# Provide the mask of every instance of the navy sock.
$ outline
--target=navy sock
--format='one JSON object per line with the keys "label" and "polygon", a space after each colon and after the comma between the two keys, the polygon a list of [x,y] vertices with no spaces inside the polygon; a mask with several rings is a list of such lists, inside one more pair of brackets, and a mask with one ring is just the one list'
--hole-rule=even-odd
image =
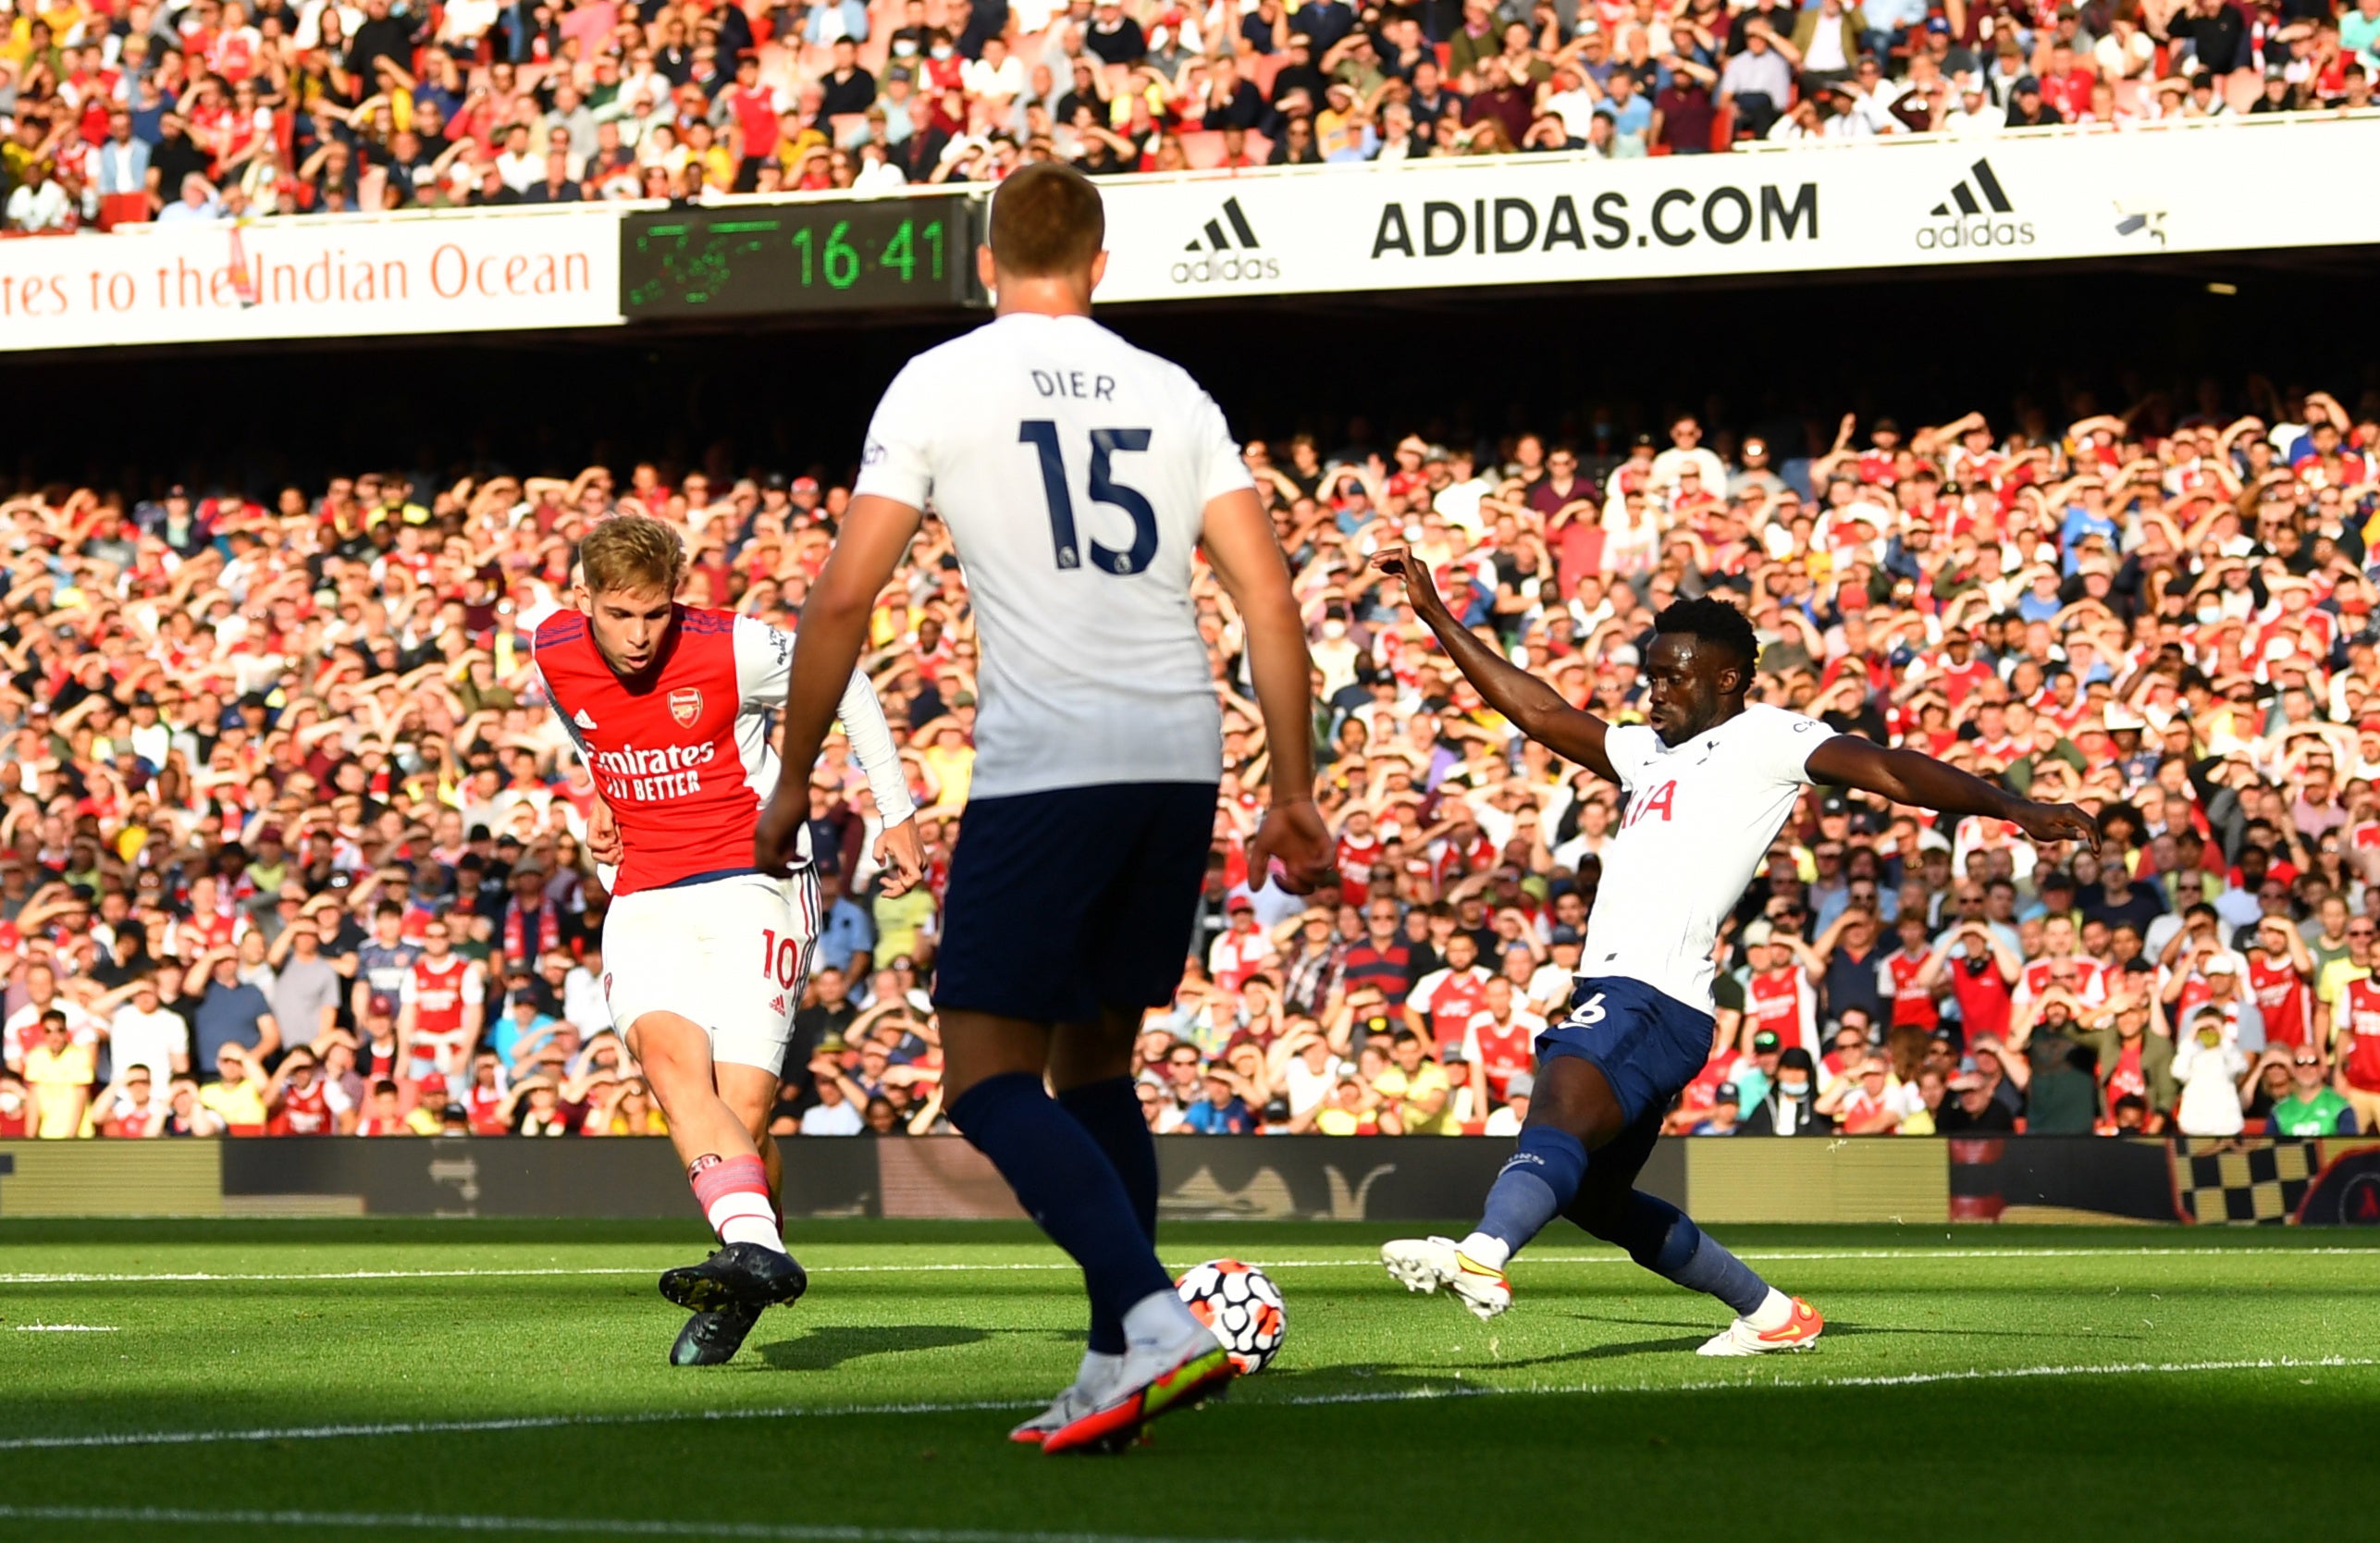
{"label": "navy sock", "polygon": [[1502,1241],[1515,1253],[1571,1204],[1583,1181],[1588,1160],[1586,1149],[1575,1137],[1548,1126],[1529,1126],[1523,1129],[1516,1152],[1500,1171],[1489,1193],[1478,1229]]}
{"label": "navy sock", "polygon": [[1051,1099],[1037,1074],[1013,1072],[979,1081],[950,1105],[953,1124],[994,1164],[1024,1208],[1047,1235],[1080,1265],[1094,1315],[1110,1317],[1119,1325],[1128,1310],[1154,1292],[1171,1289],[1171,1281],[1141,1227],[1115,1167],[1083,1126]]}
{"label": "navy sock", "polygon": [[1633,1193],[1607,1240],[1623,1247],[1637,1264],[1687,1289],[1713,1295],[1741,1315],[1749,1315],[1766,1300],[1770,1287],[1723,1246],[1708,1237],[1694,1221],[1668,1203],[1640,1191]]}
{"label": "navy sock", "polygon": [[[1134,1080],[1127,1075],[1064,1090],[1057,1094],[1057,1103],[1087,1130],[1116,1169],[1143,1234],[1153,1245],[1155,1239],[1159,1186],[1155,1146],[1142,1113]],[[1127,1346],[1121,1319],[1093,1306],[1088,1347],[1094,1352],[1121,1354]]]}

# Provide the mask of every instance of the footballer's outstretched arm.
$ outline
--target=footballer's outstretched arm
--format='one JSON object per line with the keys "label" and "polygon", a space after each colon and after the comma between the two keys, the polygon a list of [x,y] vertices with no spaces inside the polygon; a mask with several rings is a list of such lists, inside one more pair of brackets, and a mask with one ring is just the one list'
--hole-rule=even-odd
{"label": "footballer's outstretched arm", "polygon": [[790,870],[798,830],[808,815],[808,779],[857,665],[876,597],[893,575],[922,521],[921,510],[879,495],[862,494],[853,498],[829,560],[804,602],[783,717],[780,779],[756,829],[755,864],[763,871],[781,875]]}
{"label": "footballer's outstretched arm", "polygon": [[1821,744],[1807,759],[1807,772],[1815,782],[1857,788],[1908,805],[1953,815],[1995,818],[2015,823],[2038,841],[2077,840],[2096,852],[2101,835],[2095,819],[2076,806],[2029,801],[1942,761],[1918,752],[1883,747],[1856,735],[1839,734]]}
{"label": "footballer's outstretched arm", "polygon": [[906,772],[874,687],[864,672],[856,668],[839,703],[838,713],[853,753],[868,777],[871,800],[879,814],[881,828],[873,854],[885,868],[884,889],[889,895],[904,895],[923,873],[923,850],[915,822],[916,807],[908,792]]}
{"label": "footballer's outstretched arm", "polygon": [[1280,858],[1290,893],[1306,894],[1332,877],[1336,850],[1313,798],[1313,773],[1312,660],[1284,556],[1269,519],[1252,488],[1239,488],[1210,499],[1202,512],[1202,544],[1209,564],[1238,609],[1246,633],[1250,670],[1270,755],[1267,775],[1271,804],[1248,850],[1251,884],[1259,888],[1270,875],[1270,859]]}
{"label": "footballer's outstretched arm", "polygon": [[1511,664],[1462,625],[1437,593],[1426,565],[1400,542],[1385,548],[1372,560],[1375,569],[1402,580],[1415,612],[1485,699],[1533,739],[1616,784],[1620,780],[1605,748],[1608,723],[1597,716],[1572,706],[1551,685]]}

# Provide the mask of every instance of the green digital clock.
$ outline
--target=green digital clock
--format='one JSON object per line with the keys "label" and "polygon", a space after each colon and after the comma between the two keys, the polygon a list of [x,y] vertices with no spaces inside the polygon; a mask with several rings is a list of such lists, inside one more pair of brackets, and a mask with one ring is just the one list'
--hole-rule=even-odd
{"label": "green digital clock", "polygon": [[623,223],[621,273],[623,315],[628,318],[765,315],[810,311],[951,310],[975,302],[973,201],[961,197],[899,197],[680,209],[632,214]]}

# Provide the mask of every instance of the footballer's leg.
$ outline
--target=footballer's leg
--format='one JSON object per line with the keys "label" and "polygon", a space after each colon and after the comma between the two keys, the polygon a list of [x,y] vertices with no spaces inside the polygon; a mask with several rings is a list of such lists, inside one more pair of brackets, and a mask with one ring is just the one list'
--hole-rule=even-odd
{"label": "footballer's leg", "polygon": [[1043,1086],[1053,1031],[1047,1024],[952,1007],[942,1014],[951,1120],[999,1169],[1030,1216],[1080,1265],[1094,1315],[1109,1315],[1121,1325],[1124,1349],[1113,1370],[1085,1395],[1072,1420],[1045,1434],[1043,1450],[1108,1450],[1131,1438],[1149,1419],[1198,1402],[1229,1379],[1232,1366],[1219,1341],[1181,1302],[1142,1228],[1114,1165],[1082,1125],[1050,1096]]}
{"label": "footballer's leg", "polygon": [[1621,978],[1582,979],[1572,1015],[1539,1037],[1540,1061],[1531,1109],[1516,1148],[1491,1188],[1478,1226],[1459,1242],[1444,1239],[1400,1240],[1384,1246],[1382,1257],[1391,1275],[1413,1291],[1446,1289],[1483,1320],[1503,1312],[1511,1300],[1506,1267],[1511,1257],[1574,1202],[1596,1158],[1651,1111],[1662,1107],[1700,1069],[1710,1039],[1709,1015],[1694,1013],[1642,983]]}
{"label": "footballer's leg", "polygon": [[[1218,1340],[1182,1304],[1148,1236],[1154,1210],[1153,1167],[1128,1179],[1106,1148],[1112,1144],[1132,1169],[1137,1148],[1100,1117],[1101,1097],[1091,1094],[1088,1119],[1108,1133],[1104,1142],[1086,1125],[1084,1088],[1116,1080],[1128,1064],[1129,1022],[1142,1006],[1166,1000],[1178,981],[1183,941],[1191,932],[1216,803],[1213,784],[1118,784],[971,799],[950,870],[936,993],[945,1054],[944,1089],[951,1121],[1001,1172],[1028,1213],[1080,1265],[1094,1322],[1121,1325],[1121,1352],[1066,1423],[1045,1434],[1044,1451],[1114,1450],[1154,1416],[1196,1403],[1228,1379],[1232,1367]],[[1044,1089],[1063,1031],[1075,1114]]]}
{"label": "footballer's leg", "polygon": [[[1132,1041],[1143,1014],[1108,1009],[1098,1022],[1057,1024],[1052,1035],[1047,1079],[1061,1106],[1082,1125],[1115,1166],[1144,1235],[1154,1243],[1158,1191],[1155,1149],[1131,1077]],[[1046,1409],[1011,1430],[1012,1441],[1040,1445],[1051,1432],[1069,1425],[1095,1393],[1120,1367],[1126,1342],[1121,1319],[1093,1308],[1088,1345],[1075,1381]]]}
{"label": "footballer's leg", "polygon": [[1491,1187],[1479,1225],[1461,1241],[1440,1237],[1392,1241],[1383,1248],[1382,1258],[1391,1276],[1415,1292],[1446,1289],[1481,1319],[1492,1318],[1509,1307],[1512,1296],[1505,1266],[1513,1254],[1572,1202],[1585,1179],[1591,1152],[1611,1142],[1627,1127],[1624,1113],[1604,1072],[1593,1062],[1571,1055],[1546,1056],[1539,1066],[1532,1105],[1516,1149]]}
{"label": "footballer's leg", "polygon": [[1595,1237],[1621,1247],[1639,1265],[1682,1287],[1713,1296],[1736,1311],[1735,1323],[1699,1348],[1704,1355],[1742,1355],[1810,1348],[1823,1327],[1823,1319],[1806,1302],[1778,1291],[1670,1203],[1633,1187],[1659,1133],[1663,1110],[1657,1108],[1641,1117],[1619,1139],[1596,1152],[1585,1182],[1563,1215]]}
{"label": "footballer's leg", "polygon": [[743,1073],[746,1079],[767,1075],[758,1068],[712,1064],[709,1034],[692,1020],[669,1012],[647,1012],[633,1021],[628,1041],[671,1127],[671,1138],[686,1167],[696,1197],[722,1246],[703,1264],[664,1273],[661,1294],[682,1306],[707,1312],[734,1302],[755,1307],[794,1300],[806,1287],[806,1278],[786,1253],[771,1198],[766,1168],[743,1117],[721,1094]]}
{"label": "footballer's leg", "polygon": [[[723,1061],[715,1064],[714,1073],[720,1097],[738,1115],[762,1162],[771,1210],[783,1238],[783,1159],[777,1142],[768,1129],[780,1084],[776,1074],[764,1068]],[[760,1315],[762,1304],[732,1300],[716,1307],[693,1313],[672,1346],[671,1360],[676,1365],[718,1365],[733,1359]]]}

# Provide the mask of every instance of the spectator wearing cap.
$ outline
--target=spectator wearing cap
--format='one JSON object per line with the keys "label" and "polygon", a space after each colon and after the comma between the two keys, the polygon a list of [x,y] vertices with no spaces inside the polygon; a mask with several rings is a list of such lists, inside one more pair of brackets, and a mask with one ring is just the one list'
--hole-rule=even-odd
{"label": "spectator wearing cap", "polygon": [[1736,1062],[1726,1077],[1738,1090],[1739,1118],[1748,1118],[1753,1107],[1764,1100],[1775,1084],[1781,1069],[1783,1046],[1782,1039],[1774,1031],[1757,1030],[1752,1035],[1749,1053]]}
{"label": "spectator wearing cap", "polygon": [[1585,935],[1582,927],[1560,920],[1558,909],[1558,920],[1549,932],[1546,958],[1535,966],[1523,994],[1528,1009],[1548,1019],[1566,1010],[1572,998]]}
{"label": "spectator wearing cap", "polygon": [[2226,1038],[2251,1055],[2265,1048],[2266,1032],[2262,1012],[2245,985],[2242,957],[2227,949],[2203,954],[2197,966],[2199,979],[2193,983],[2185,972],[2176,971],[2177,980],[2167,988],[2172,1008],[2194,1019],[2210,1012],[2221,1022]]}
{"label": "spectator wearing cap", "polygon": [[1277,951],[1271,937],[1258,924],[1254,901],[1247,894],[1234,894],[1227,904],[1227,927],[1208,950],[1207,967],[1214,982],[1226,991],[1237,992],[1252,977],[1273,967],[1277,962]]}
{"label": "spectator wearing cap", "polygon": [[1722,1082],[1717,1087],[1711,1106],[1689,1127],[1688,1134],[1699,1136],[1733,1136],[1739,1132],[1741,1091],[1734,1082]]}
{"label": "spectator wearing cap", "polygon": [[2245,1128],[2242,1082],[2250,1073],[2250,1062],[2239,1043],[2228,1031],[2223,1007],[2210,1001],[2193,1011],[2173,1058],[2173,1076],[2182,1086],[2176,1105],[2175,1125],[2183,1134],[2201,1137],[2238,1135]]}
{"label": "spectator wearing cap", "polygon": [[2066,120],[2058,109],[2045,98],[2039,78],[2029,73],[2016,80],[2011,89],[2011,98],[2005,113],[2005,126],[2009,128],[2029,128],[2059,125]]}

